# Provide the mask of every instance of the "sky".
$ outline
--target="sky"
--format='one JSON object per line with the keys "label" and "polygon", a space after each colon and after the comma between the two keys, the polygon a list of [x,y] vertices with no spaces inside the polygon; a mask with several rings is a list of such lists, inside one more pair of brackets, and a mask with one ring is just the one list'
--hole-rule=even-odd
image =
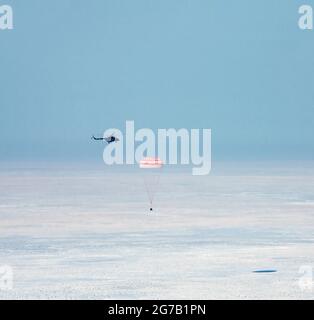
{"label": "sky", "polygon": [[101,134],[108,128],[114,127],[123,130],[126,120],[134,120],[136,128],[212,128],[213,159],[269,160],[314,159],[314,72],[314,31],[298,29],[299,5],[306,3],[314,6],[314,0],[262,0],[240,0],[236,1],[218,0],[47,0],[0,0],[0,4],[11,4],[14,14],[14,30],[0,30],[0,160],[76,159],[83,160],[102,156],[103,145],[91,143],[91,134]]}

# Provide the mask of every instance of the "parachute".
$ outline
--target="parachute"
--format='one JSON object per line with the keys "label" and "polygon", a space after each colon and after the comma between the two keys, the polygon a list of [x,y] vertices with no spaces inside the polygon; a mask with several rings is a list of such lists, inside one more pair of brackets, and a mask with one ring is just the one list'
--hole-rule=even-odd
{"label": "parachute", "polygon": [[139,166],[142,172],[145,187],[148,197],[150,205],[150,211],[153,211],[153,203],[154,197],[159,185],[160,177],[163,166],[163,163],[161,159],[153,157],[146,157],[140,161]]}

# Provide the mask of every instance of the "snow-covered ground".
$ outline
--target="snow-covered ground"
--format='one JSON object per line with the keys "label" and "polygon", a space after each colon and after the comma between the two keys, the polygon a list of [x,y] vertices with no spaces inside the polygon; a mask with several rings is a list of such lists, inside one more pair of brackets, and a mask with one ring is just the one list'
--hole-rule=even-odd
{"label": "snow-covered ground", "polygon": [[[217,165],[211,175],[203,177],[192,177],[190,170],[178,171],[164,170],[156,196],[154,213],[150,213],[142,179],[136,170],[118,170],[107,167],[33,165],[25,168],[4,164],[0,164],[0,266],[7,265],[13,269],[13,290],[0,289],[1,299],[208,299],[310,299],[314,297],[314,290],[299,288],[300,267],[314,268],[314,164],[291,163],[284,166],[278,164],[232,165]],[[277,269],[276,273],[253,273],[261,269]]]}

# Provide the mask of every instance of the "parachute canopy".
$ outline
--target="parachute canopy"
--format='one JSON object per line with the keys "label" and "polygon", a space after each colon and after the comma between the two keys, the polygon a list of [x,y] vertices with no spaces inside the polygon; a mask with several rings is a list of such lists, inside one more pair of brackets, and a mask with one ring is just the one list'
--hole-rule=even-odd
{"label": "parachute canopy", "polygon": [[147,158],[142,159],[139,164],[140,168],[145,169],[158,169],[162,168],[163,164],[162,160],[159,158],[149,157],[145,157]]}

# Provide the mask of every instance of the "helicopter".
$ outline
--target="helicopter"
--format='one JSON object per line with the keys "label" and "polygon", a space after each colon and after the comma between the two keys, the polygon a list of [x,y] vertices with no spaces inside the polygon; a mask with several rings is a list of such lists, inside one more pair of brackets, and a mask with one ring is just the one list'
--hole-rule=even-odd
{"label": "helicopter", "polygon": [[116,136],[115,138],[114,134],[109,135],[111,136],[105,137],[96,137],[93,135],[91,139],[93,140],[100,141],[105,141],[109,144],[111,143],[120,141]]}

